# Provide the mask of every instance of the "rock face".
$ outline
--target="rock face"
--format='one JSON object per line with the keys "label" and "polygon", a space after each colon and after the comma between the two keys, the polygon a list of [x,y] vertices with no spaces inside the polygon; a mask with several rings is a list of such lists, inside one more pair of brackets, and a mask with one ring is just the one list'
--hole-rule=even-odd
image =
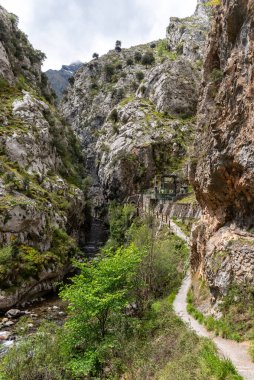
{"label": "rock face", "polygon": [[57,97],[59,101],[62,97],[64,92],[69,84],[69,79],[82,67],[83,63],[79,62],[76,62],[69,65],[63,65],[61,69],[59,70],[53,70],[51,69],[46,71],[45,73],[47,77],[52,88],[57,96]]}
{"label": "rock face", "polygon": [[205,39],[209,23],[207,13],[200,13],[186,19],[174,19],[169,26],[166,39],[118,51],[111,51],[107,54],[84,65],[74,76],[74,83],[62,100],[61,110],[79,137],[86,154],[86,167],[92,178],[91,194],[94,210],[98,209],[110,199],[123,199],[129,195],[149,187],[152,179],[156,173],[180,172],[186,165],[189,147],[192,139],[193,121],[196,111]]}
{"label": "rock face", "polygon": [[41,71],[41,63],[45,58],[45,54],[39,50],[34,49],[28,40],[26,35],[22,31],[18,29],[18,18],[13,14],[7,12],[4,8],[0,6],[0,75],[3,79],[7,80],[10,85],[17,85],[20,87],[24,86],[24,80],[29,81],[30,86],[35,89],[48,100],[53,97],[47,84],[47,78]]}
{"label": "rock face", "polygon": [[169,45],[172,51],[178,53],[180,52],[185,59],[195,62],[195,60],[198,64],[202,65],[202,61],[204,57],[204,53],[206,45],[207,29],[211,12],[210,8],[206,6],[207,0],[198,0],[197,8],[193,16],[182,19],[175,17],[170,17],[170,23],[167,29],[167,37]]}
{"label": "rock face", "polygon": [[254,92],[253,63],[254,49],[254,0],[237,0],[233,2],[223,0],[220,6],[216,6],[214,18],[209,38],[209,44],[204,66],[203,86],[198,115],[198,137],[196,141],[196,155],[193,159],[192,172],[192,180],[196,193],[197,198],[203,210],[202,219],[193,234],[192,261],[192,268],[207,279],[212,293],[216,296],[226,293],[229,286],[233,283],[248,283],[253,285],[254,276],[254,237],[252,233],[254,224],[254,197],[253,193],[254,179],[254,136],[253,132],[254,116],[253,108]]}
{"label": "rock face", "polygon": [[23,33],[17,28],[17,18],[0,7],[0,202],[0,308],[10,307],[21,300],[27,294],[35,294],[39,288],[49,289],[63,277],[71,255],[77,250],[76,240],[84,223],[84,210],[85,204],[84,195],[80,188],[82,172],[82,158],[78,143],[69,126],[63,123],[53,105],[49,101],[53,99],[46,81],[40,70],[43,53],[34,50]]}

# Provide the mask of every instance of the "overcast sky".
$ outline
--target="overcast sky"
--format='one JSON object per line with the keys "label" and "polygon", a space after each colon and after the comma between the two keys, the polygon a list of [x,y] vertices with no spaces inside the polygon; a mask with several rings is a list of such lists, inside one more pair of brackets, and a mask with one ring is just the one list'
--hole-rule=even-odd
{"label": "overcast sky", "polygon": [[43,69],[60,69],[62,64],[68,64],[78,60],[85,62],[90,60],[93,52],[97,52],[101,55],[113,48],[116,40],[121,40],[123,48],[165,37],[165,31],[171,16],[185,17],[190,15],[194,12],[197,0],[0,0],[0,4],[9,11],[16,14],[19,18],[19,26],[28,36],[34,47],[46,53],[47,57]]}

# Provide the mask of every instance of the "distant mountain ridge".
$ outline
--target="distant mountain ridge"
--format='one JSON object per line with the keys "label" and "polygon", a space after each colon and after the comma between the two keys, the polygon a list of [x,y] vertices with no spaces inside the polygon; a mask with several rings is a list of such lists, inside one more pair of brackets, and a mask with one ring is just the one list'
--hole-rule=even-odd
{"label": "distant mountain ridge", "polygon": [[45,72],[52,88],[55,92],[59,100],[61,99],[64,91],[68,85],[69,83],[68,81],[70,77],[72,77],[75,73],[77,71],[82,67],[83,63],[79,61],[77,62],[72,63],[69,65],[63,65],[61,69],[59,70],[54,70],[50,69]]}

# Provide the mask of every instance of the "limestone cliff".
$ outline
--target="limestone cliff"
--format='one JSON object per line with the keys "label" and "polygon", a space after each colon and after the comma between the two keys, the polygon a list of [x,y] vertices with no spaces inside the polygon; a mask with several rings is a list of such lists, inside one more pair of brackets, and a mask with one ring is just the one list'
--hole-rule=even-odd
{"label": "limestone cliff", "polygon": [[86,166],[92,177],[91,193],[95,209],[101,206],[109,199],[122,199],[129,195],[149,187],[152,179],[156,173],[173,172],[187,171],[187,158],[191,140],[198,99],[198,90],[200,82],[202,61],[209,20],[201,1],[194,16],[183,19],[173,19],[168,27],[166,39],[126,49],[117,49],[83,66],[74,77],[74,83],[63,98],[61,109],[79,138],[86,153]]}
{"label": "limestone cliff", "polygon": [[[50,288],[54,281],[62,278],[70,256],[77,250],[75,241],[84,222],[84,211],[85,201],[81,188],[82,159],[78,143],[69,126],[62,122],[59,115],[50,101],[52,97],[45,77],[41,72],[41,60],[44,55],[40,51],[34,50],[24,34],[17,28],[17,18],[0,7],[0,246],[0,308],[10,307],[27,293],[35,294],[36,285],[41,290]],[[15,288],[23,284],[17,293]],[[16,293],[12,296],[12,288]],[[49,277],[50,283],[46,282]],[[8,294],[4,290],[8,290]]]}
{"label": "limestone cliff", "polygon": [[193,158],[192,171],[192,180],[198,200],[202,206],[203,214],[202,219],[193,234],[192,261],[193,271],[200,273],[206,278],[214,296],[225,294],[231,284],[236,283],[249,284],[253,285],[254,273],[254,237],[253,233],[254,220],[253,216],[254,157],[253,111],[254,85],[253,69],[254,45],[254,0],[238,0],[234,1],[222,0],[220,6],[215,7],[213,22],[209,38],[209,44],[204,66],[201,100],[198,113],[198,137],[196,141],[196,154]]}

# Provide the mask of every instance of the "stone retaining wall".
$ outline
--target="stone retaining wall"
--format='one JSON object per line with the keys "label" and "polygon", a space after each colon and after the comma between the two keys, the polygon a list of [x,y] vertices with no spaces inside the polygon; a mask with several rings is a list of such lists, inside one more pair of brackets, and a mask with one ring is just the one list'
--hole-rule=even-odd
{"label": "stone retaining wall", "polygon": [[175,217],[179,219],[199,219],[201,216],[201,209],[199,205],[195,203],[176,203],[168,201],[160,202],[162,201],[157,201],[145,196],[143,196],[139,204],[139,208],[144,211],[148,213],[162,214],[166,217],[171,218]]}

